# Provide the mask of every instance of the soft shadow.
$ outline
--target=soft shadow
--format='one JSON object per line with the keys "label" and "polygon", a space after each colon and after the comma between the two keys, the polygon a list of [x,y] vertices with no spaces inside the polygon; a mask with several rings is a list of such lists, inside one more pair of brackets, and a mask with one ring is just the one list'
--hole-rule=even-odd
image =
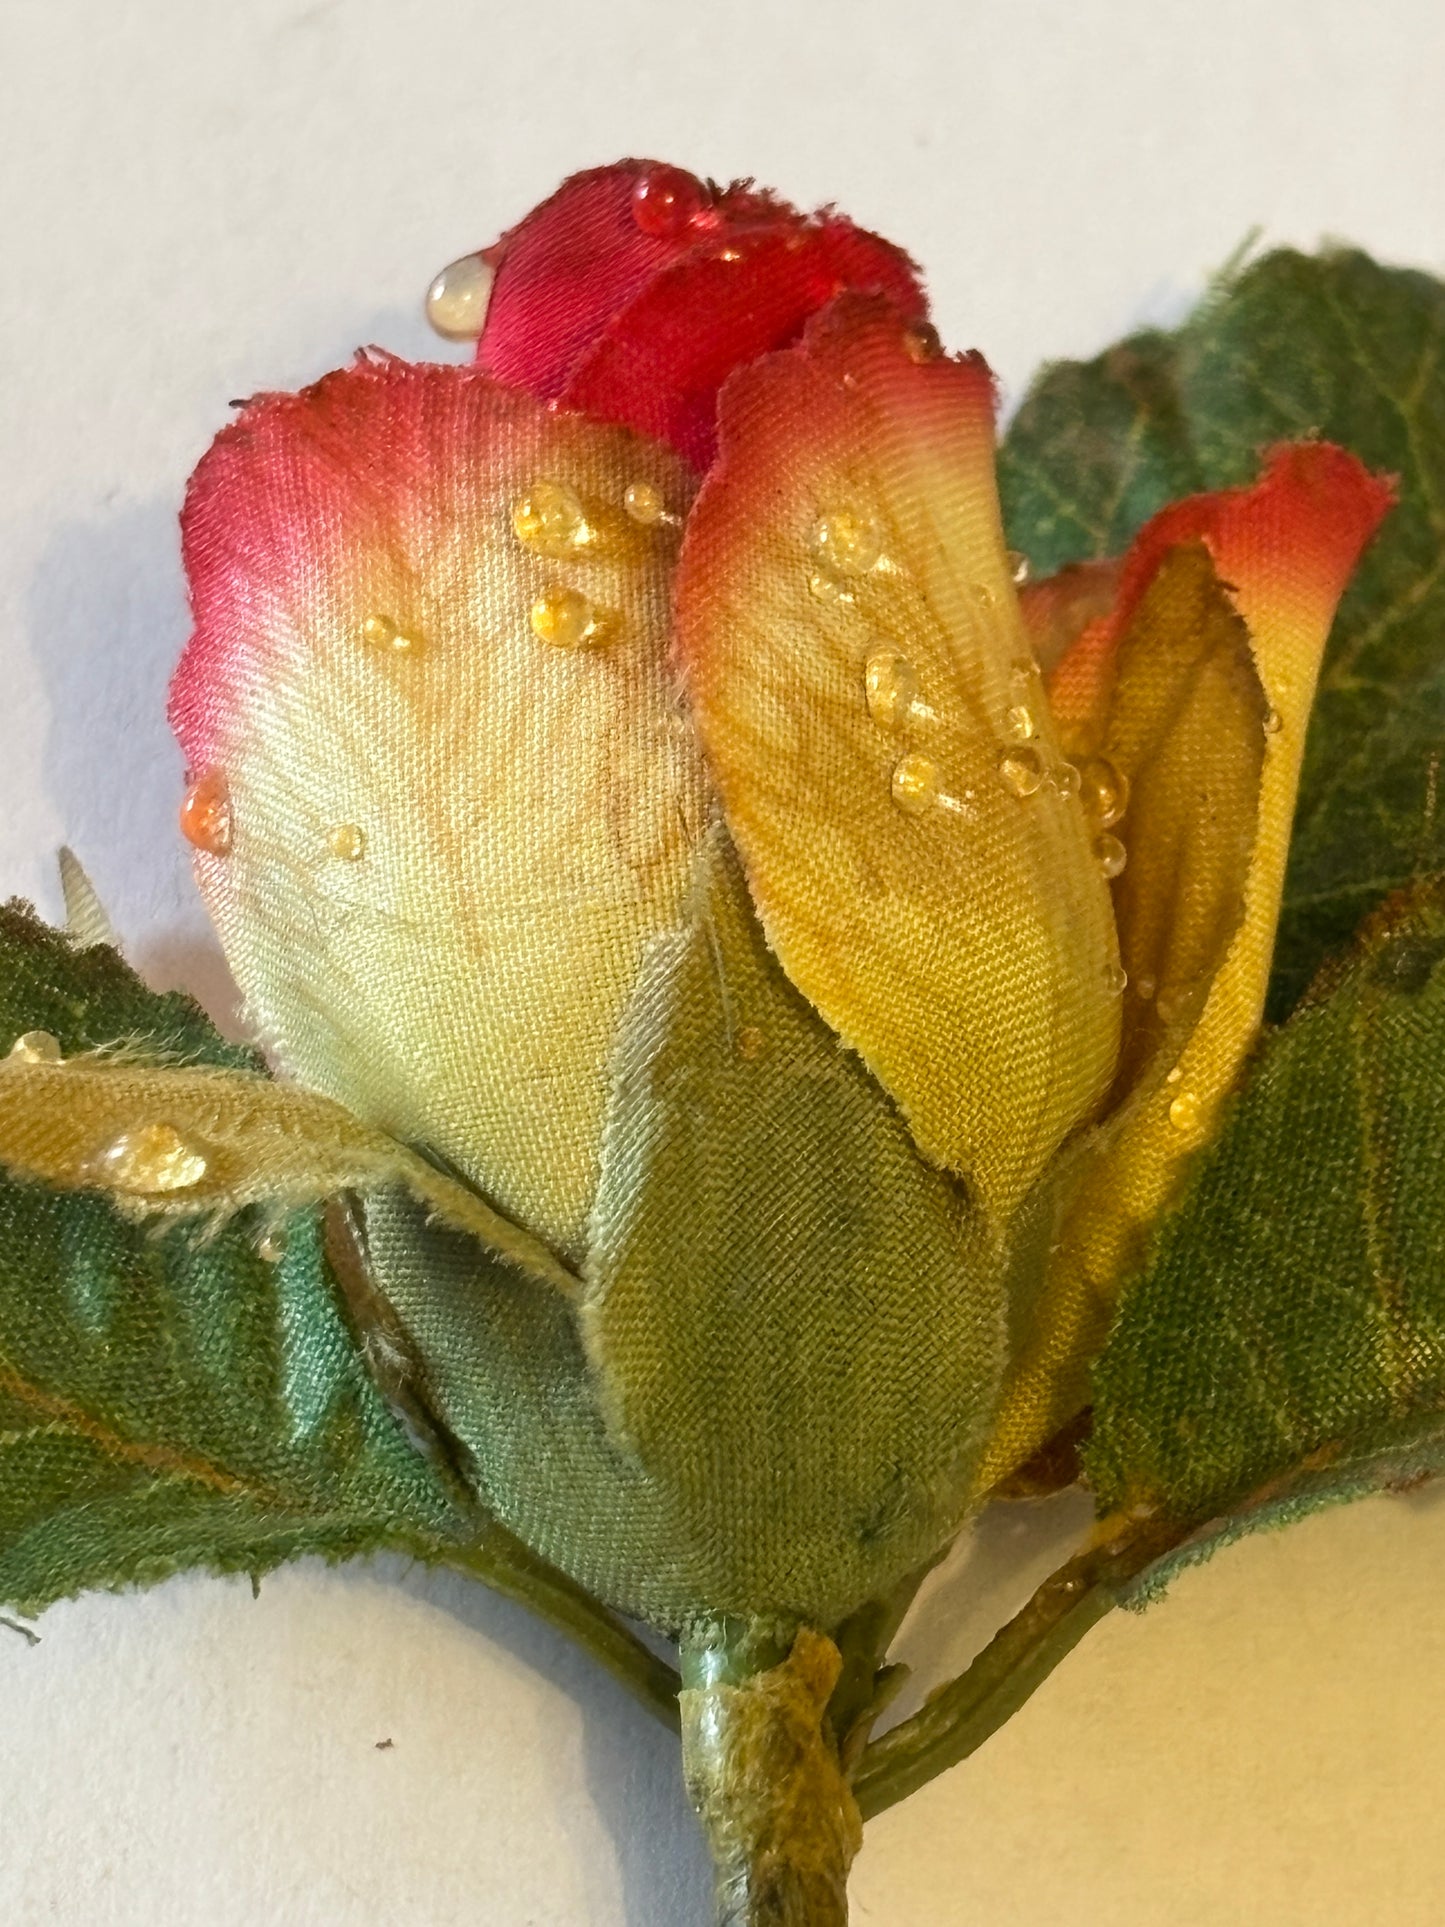
{"label": "soft shadow", "polygon": [[116,927],[127,958],[155,990],[183,990],[198,1000],[228,1036],[239,1035],[238,994],[195,892],[176,817],[184,780],[183,761],[165,719],[167,683],[189,629],[174,508],[160,503],[126,508],[105,520],[60,525],[50,537],[32,581],[28,616],[34,651],[49,687],[51,720],[44,751],[44,779],[68,838]]}
{"label": "soft shadow", "polygon": [[1029,1599],[1036,1588],[1081,1548],[1093,1521],[1093,1506],[1086,1492],[1071,1489],[1047,1499],[994,1504],[986,1508],[963,1534],[941,1566],[927,1579],[895,1642],[890,1655],[914,1668],[912,1676],[878,1728],[880,1732],[915,1711],[935,1685],[960,1673]]}
{"label": "soft shadow", "polygon": [[628,1927],[676,1927],[676,1922],[708,1918],[711,1887],[705,1847],[683,1791],[679,1743],[585,1652],[540,1618],[461,1575],[384,1557],[352,1570],[395,1584],[504,1650],[511,1658],[564,1692],[582,1714],[583,1762],[588,1788],[599,1816],[613,1843]]}

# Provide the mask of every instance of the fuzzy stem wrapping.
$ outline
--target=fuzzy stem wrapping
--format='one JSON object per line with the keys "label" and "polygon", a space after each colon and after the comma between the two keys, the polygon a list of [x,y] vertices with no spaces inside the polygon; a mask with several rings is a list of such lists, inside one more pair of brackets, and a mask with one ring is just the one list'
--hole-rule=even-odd
{"label": "fuzzy stem wrapping", "polygon": [[847,1927],[847,1876],[861,1839],[861,1821],[844,1773],[826,1711],[843,1663],[833,1641],[807,1627],[783,1630],[756,1622],[716,1619],[695,1627],[683,1643],[683,1689],[679,1697],[685,1778],[715,1863],[716,1927]]}

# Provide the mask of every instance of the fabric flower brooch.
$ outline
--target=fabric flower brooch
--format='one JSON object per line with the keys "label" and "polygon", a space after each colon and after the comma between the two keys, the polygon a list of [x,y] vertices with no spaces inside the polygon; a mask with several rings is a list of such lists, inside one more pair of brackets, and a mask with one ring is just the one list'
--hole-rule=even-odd
{"label": "fabric flower brooch", "polygon": [[[1044,374],[997,454],[995,384],[980,356],[944,351],[910,260],[848,220],[646,162],[578,174],[491,248],[444,271],[427,304],[441,333],[478,341],[474,364],[410,364],[373,350],[302,392],[250,400],[199,463],[181,519],[195,623],[170,699],[190,775],[180,820],[260,1054],[224,1043],[183,1000],[151,996],[126,970],[73,861],[64,934],[12,905],[1,921],[0,1423],[49,1441],[0,1451],[0,1594],[23,1611],[85,1586],[397,1547],[495,1584],[566,1626],[682,1732],[684,1768],[715,1859],[722,1922],[838,1924],[862,1820],[975,1747],[1104,1609],[1158,1591],[1178,1564],[1249,1525],[1435,1469],[1445,1388],[1445,925],[1438,823],[1445,392],[1425,351],[1445,290],[1351,254],[1271,256],[1230,276],[1186,326]],[[981,1505],[1083,1479],[1098,1497],[1099,1531],[967,1673],[889,1729],[890,1643],[922,1579]],[[632,1618],[677,1640],[676,1673],[631,1632]]]}

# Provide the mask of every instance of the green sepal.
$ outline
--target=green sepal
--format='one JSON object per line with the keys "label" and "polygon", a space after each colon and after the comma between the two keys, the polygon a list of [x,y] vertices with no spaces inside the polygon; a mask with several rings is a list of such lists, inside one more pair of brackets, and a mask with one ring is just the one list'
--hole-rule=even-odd
{"label": "green sepal", "polygon": [[1445,708],[1445,483],[1445,285],[1419,272],[1383,268],[1358,251],[1334,250],[1314,257],[1283,250],[1224,277],[1179,331],[1136,334],[1089,363],[1063,363],[1043,371],[1021,408],[1001,453],[1000,480],[1009,539],[1042,575],[1075,561],[1121,553],[1144,521],[1181,494],[1251,481],[1263,450],[1274,442],[1320,436],[1352,449],[1369,467],[1398,476],[1401,500],[1370,547],[1344,597],[1326,656],[1303,769],[1270,1001],[1271,1017],[1285,1016],[1324,959],[1343,948],[1362,916],[1393,890],[1445,864],[1445,812],[1438,800]]}
{"label": "green sepal", "polygon": [[1439,1461],[1445,1424],[1445,885],[1434,881],[1387,905],[1371,920],[1349,960],[1326,971],[1288,1024],[1268,1041],[1177,1210],[1165,1220],[1147,1269],[1126,1291],[1108,1342],[1094,1369],[1094,1429],[1084,1462],[1103,1512],[1160,1514],[1187,1523],[1220,1520],[1215,1538],[1410,1476]]}
{"label": "green sepal", "polygon": [[791,1614],[828,1626],[919,1564],[957,1527],[1002,1372],[1005,1316],[1000,1263],[965,1189],[921,1159],[893,1102],[786,979],[765,945],[732,847],[718,834],[702,854],[690,923],[652,944],[617,1044],[580,1326],[613,1438],[644,1470],[711,1569],[701,1604],[718,1611]]}

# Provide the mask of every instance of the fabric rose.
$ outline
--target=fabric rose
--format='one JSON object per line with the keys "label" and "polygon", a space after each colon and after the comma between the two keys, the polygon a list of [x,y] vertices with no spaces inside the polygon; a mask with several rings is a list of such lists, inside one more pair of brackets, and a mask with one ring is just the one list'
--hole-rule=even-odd
{"label": "fabric rose", "polygon": [[[774,965],[901,1116],[919,1162],[947,1176],[1007,1300],[1002,1403],[959,1491],[1005,1474],[1078,1407],[1101,1316],[1237,1075],[1259,1025],[1306,722],[1334,605],[1390,494],[1346,452],[1310,441],[1267,453],[1255,486],[1180,503],[1148,525],[1122,563],[1027,587],[1004,539],[994,478],[995,387],[981,358],[942,353],[908,259],[832,212],[806,217],[748,184],[720,189],[651,162],[579,174],[483,255],[458,265],[479,334],[475,366],[414,365],[371,354],[302,392],[251,401],[197,468],[183,518],[196,628],[174,682],[171,713],[192,773],[184,817],[201,885],[260,1037],[282,1071],[442,1164],[584,1278],[599,1242],[598,1183],[621,1034],[652,946],[695,914],[699,866],[726,836]],[[737,1052],[768,1050],[744,1025]]]}
{"label": "fabric rose", "polygon": [[[170,711],[190,769],[180,820],[261,1050],[183,1054],[194,1026],[79,1049],[28,1026],[0,1065],[0,1164],[19,1176],[107,1194],[124,1213],[243,1220],[237,1244],[253,1276],[267,1247],[282,1313],[243,1400],[289,1373],[302,1289],[343,1344],[338,1289],[372,1368],[475,1543],[505,1543],[503,1590],[526,1571],[564,1623],[601,1613],[608,1653],[630,1638],[605,1608],[677,1636],[681,1663],[665,1701],[716,1862],[720,1918],[840,1927],[862,1820],[853,1774],[899,1670],[882,1662],[907,1600],[982,1496],[1070,1437],[1114,1309],[1231,1095],[1260,1028],[1309,711],[1336,604],[1392,493],[1349,453],[1314,440],[1264,450],[1252,484],[1174,503],[1120,556],[1035,583],[1007,544],[995,481],[995,384],[979,355],[944,353],[907,257],[832,211],[805,217],[767,193],[636,160],[578,175],[496,244],[439,276],[428,309],[445,333],[478,339],[474,365],[413,365],[373,351],[301,392],[251,400],[199,463],[182,514],[195,629],[174,679]],[[329,1395],[302,1419],[325,1454],[359,1420]],[[74,936],[45,939],[79,970],[85,908]]]}

